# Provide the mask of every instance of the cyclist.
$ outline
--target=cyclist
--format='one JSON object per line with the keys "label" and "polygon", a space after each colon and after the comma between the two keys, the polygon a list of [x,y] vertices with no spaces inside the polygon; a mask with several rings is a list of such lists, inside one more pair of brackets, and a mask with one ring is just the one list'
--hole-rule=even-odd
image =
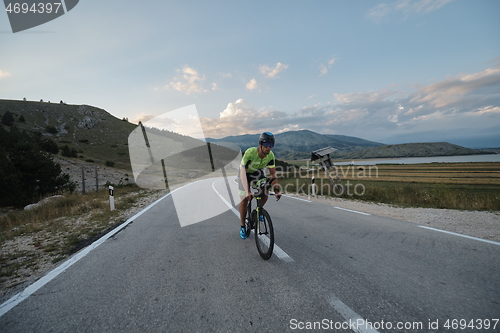
{"label": "cyclist", "polygon": [[[246,239],[245,222],[245,217],[247,210],[248,201],[252,198],[250,183],[265,178],[264,168],[268,167],[271,178],[276,178],[273,182],[274,190],[274,194],[277,200],[281,197],[278,186],[278,180],[276,176],[275,163],[275,158],[274,153],[270,150],[273,148],[275,141],[273,134],[269,132],[263,132],[259,138],[259,146],[248,148],[245,152],[241,161],[240,167],[239,184],[239,192],[241,200],[239,207],[240,217],[240,236],[242,239]],[[262,205],[264,205],[269,197],[265,193],[262,199]]]}

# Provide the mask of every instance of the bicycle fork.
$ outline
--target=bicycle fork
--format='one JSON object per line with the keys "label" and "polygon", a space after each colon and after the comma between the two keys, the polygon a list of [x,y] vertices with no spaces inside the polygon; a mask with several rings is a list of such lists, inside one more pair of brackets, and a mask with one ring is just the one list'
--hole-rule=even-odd
{"label": "bicycle fork", "polygon": [[257,206],[259,207],[256,207],[256,213],[255,215],[256,219],[255,223],[256,223],[255,231],[256,235],[266,235],[268,234],[267,225],[265,222],[265,218],[263,214],[262,215],[262,210],[258,209],[261,207]]}

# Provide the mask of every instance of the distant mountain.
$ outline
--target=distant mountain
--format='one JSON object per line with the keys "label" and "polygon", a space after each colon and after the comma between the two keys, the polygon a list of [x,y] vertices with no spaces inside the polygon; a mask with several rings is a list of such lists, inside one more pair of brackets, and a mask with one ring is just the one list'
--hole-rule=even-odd
{"label": "distant mountain", "polygon": [[[302,130],[298,131],[289,131],[275,135],[276,143],[274,150],[278,158],[287,160],[296,159],[310,158],[311,152],[318,149],[330,146],[339,150],[339,152],[349,152],[383,145],[383,144],[354,137],[342,135],[324,135],[308,130]],[[220,139],[207,138],[206,141],[211,142],[230,142],[238,145],[243,151],[250,147],[257,146],[260,134],[248,134],[237,136],[230,136]]]}
{"label": "distant mountain", "polygon": [[384,158],[409,157],[422,157],[445,156],[470,155],[479,154],[488,154],[493,152],[471,149],[445,142],[434,142],[430,143],[413,143],[390,145],[386,145],[343,154],[342,157],[348,159],[361,159]]}

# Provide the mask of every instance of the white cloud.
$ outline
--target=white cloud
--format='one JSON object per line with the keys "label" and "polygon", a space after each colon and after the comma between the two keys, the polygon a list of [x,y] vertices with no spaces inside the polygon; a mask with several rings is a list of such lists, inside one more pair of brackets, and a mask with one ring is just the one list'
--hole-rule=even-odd
{"label": "white cloud", "polygon": [[11,75],[11,74],[5,71],[1,70],[0,71],[0,79],[10,77]]}
{"label": "white cloud", "polygon": [[200,93],[207,92],[207,90],[203,88],[202,84],[205,79],[204,77],[200,76],[196,70],[186,66],[181,70],[177,70],[178,73],[182,74],[182,77],[176,77],[170,84],[165,87],[170,88],[184,93],[188,95],[192,93]]}
{"label": "white cloud", "polygon": [[319,68],[320,70],[320,75],[318,76],[322,76],[327,74],[328,73],[328,69],[324,64],[320,64]]}
{"label": "white cloud", "polygon": [[258,86],[256,79],[252,79],[246,84],[246,88],[249,90],[253,90],[257,88]]}
{"label": "white cloud", "polygon": [[334,96],[338,103],[351,104],[360,104],[364,105],[369,104],[380,102],[394,95],[398,92],[385,89],[378,92],[373,91],[365,92],[360,92],[340,94],[335,93]]}
{"label": "white cloud", "polygon": [[241,117],[245,117],[254,115],[257,111],[245,101],[243,99],[239,99],[234,103],[229,103],[227,106],[225,110],[220,113],[220,118]]}
{"label": "white cloud", "polygon": [[154,115],[148,114],[142,112],[142,113],[139,114],[135,116],[135,119],[132,119],[131,122],[133,123],[137,123],[141,122],[143,123],[155,117]]}
{"label": "white cloud", "polygon": [[372,19],[376,21],[380,21],[387,18],[391,16],[402,16],[400,15],[409,16],[407,15],[423,12],[429,12],[434,11],[440,8],[453,0],[401,0],[390,4],[382,3],[374,7],[369,10],[367,16]]}
{"label": "white cloud", "polygon": [[321,63],[319,67],[320,71],[320,75],[318,76],[322,76],[327,74],[329,70],[335,62],[338,59],[334,58],[330,58],[332,59],[328,60],[326,65],[323,63]]}
{"label": "white cloud", "polygon": [[405,13],[431,12],[440,8],[453,0],[401,0],[396,3],[396,9]]}
{"label": "white cloud", "polygon": [[476,99],[475,94],[480,93],[491,96],[496,94],[498,97],[500,89],[500,64],[495,67],[486,69],[484,71],[472,74],[461,74],[435,83],[427,86],[419,87],[413,98],[409,101],[412,103],[427,103],[436,108],[449,107],[455,105],[466,105],[470,99]]}
{"label": "white cloud", "polygon": [[433,131],[433,133],[454,133],[453,128],[469,128],[469,134],[481,133],[483,128],[500,123],[500,65],[477,73],[457,75],[425,86],[414,86],[412,92],[399,91],[394,89],[384,89],[377,91],[355,92],[340,94],[334,94],[335,100],[333,104],[317,104],[299,109],[293,112],[284,112],[267,108],[257,109],[242,99],[228,105],[220,114],[219,119],[203,118],[202,123],[207,137],[219,137],[252,133],[257,133],[268,130],[277,134],[288,130],[309,129],[319,133],[338,133],[383,142],[385,138],[398,136],[401,140],[411,137],[429,141],[419,133]]}
{"label": "white cloud", "polygon": [[279,62],[278,62],[274,68],[272,68],[266,65],[261,65],[259,68],[260,72],[268,78],[277,78],[279,77],[277,75],[281,72],[285,70],[289,67],[289,65],[283,64]]}

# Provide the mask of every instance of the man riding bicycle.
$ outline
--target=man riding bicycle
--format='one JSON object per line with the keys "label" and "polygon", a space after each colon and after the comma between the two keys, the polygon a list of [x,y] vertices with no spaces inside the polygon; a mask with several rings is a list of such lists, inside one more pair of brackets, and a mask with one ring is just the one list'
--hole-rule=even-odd
{"label": "man riding bicycle", "polygon": [[[240,164],[239,187],[239,192],[241,200],[239,207],[240,217],[240,237],[246,240],[245,217],[247,210],[248,201],[252,199],[251,187],[250,183],[255,182],[266,177],[264,172],[264,168],[268,168],[270,173],[270,177],[275,179],[272,184],[274,187],[274,194],[277,200],[281,197],[278,186],[278,180],[276,176],[275,163],[275,158],[274,153],[270,150],[273,148],[275,141],[273,134],[264,131],[259,138],[259,147],[252,147],[246,150]],[[262,198],[262,205],[266,204],[268,197],[266,193]]]}

